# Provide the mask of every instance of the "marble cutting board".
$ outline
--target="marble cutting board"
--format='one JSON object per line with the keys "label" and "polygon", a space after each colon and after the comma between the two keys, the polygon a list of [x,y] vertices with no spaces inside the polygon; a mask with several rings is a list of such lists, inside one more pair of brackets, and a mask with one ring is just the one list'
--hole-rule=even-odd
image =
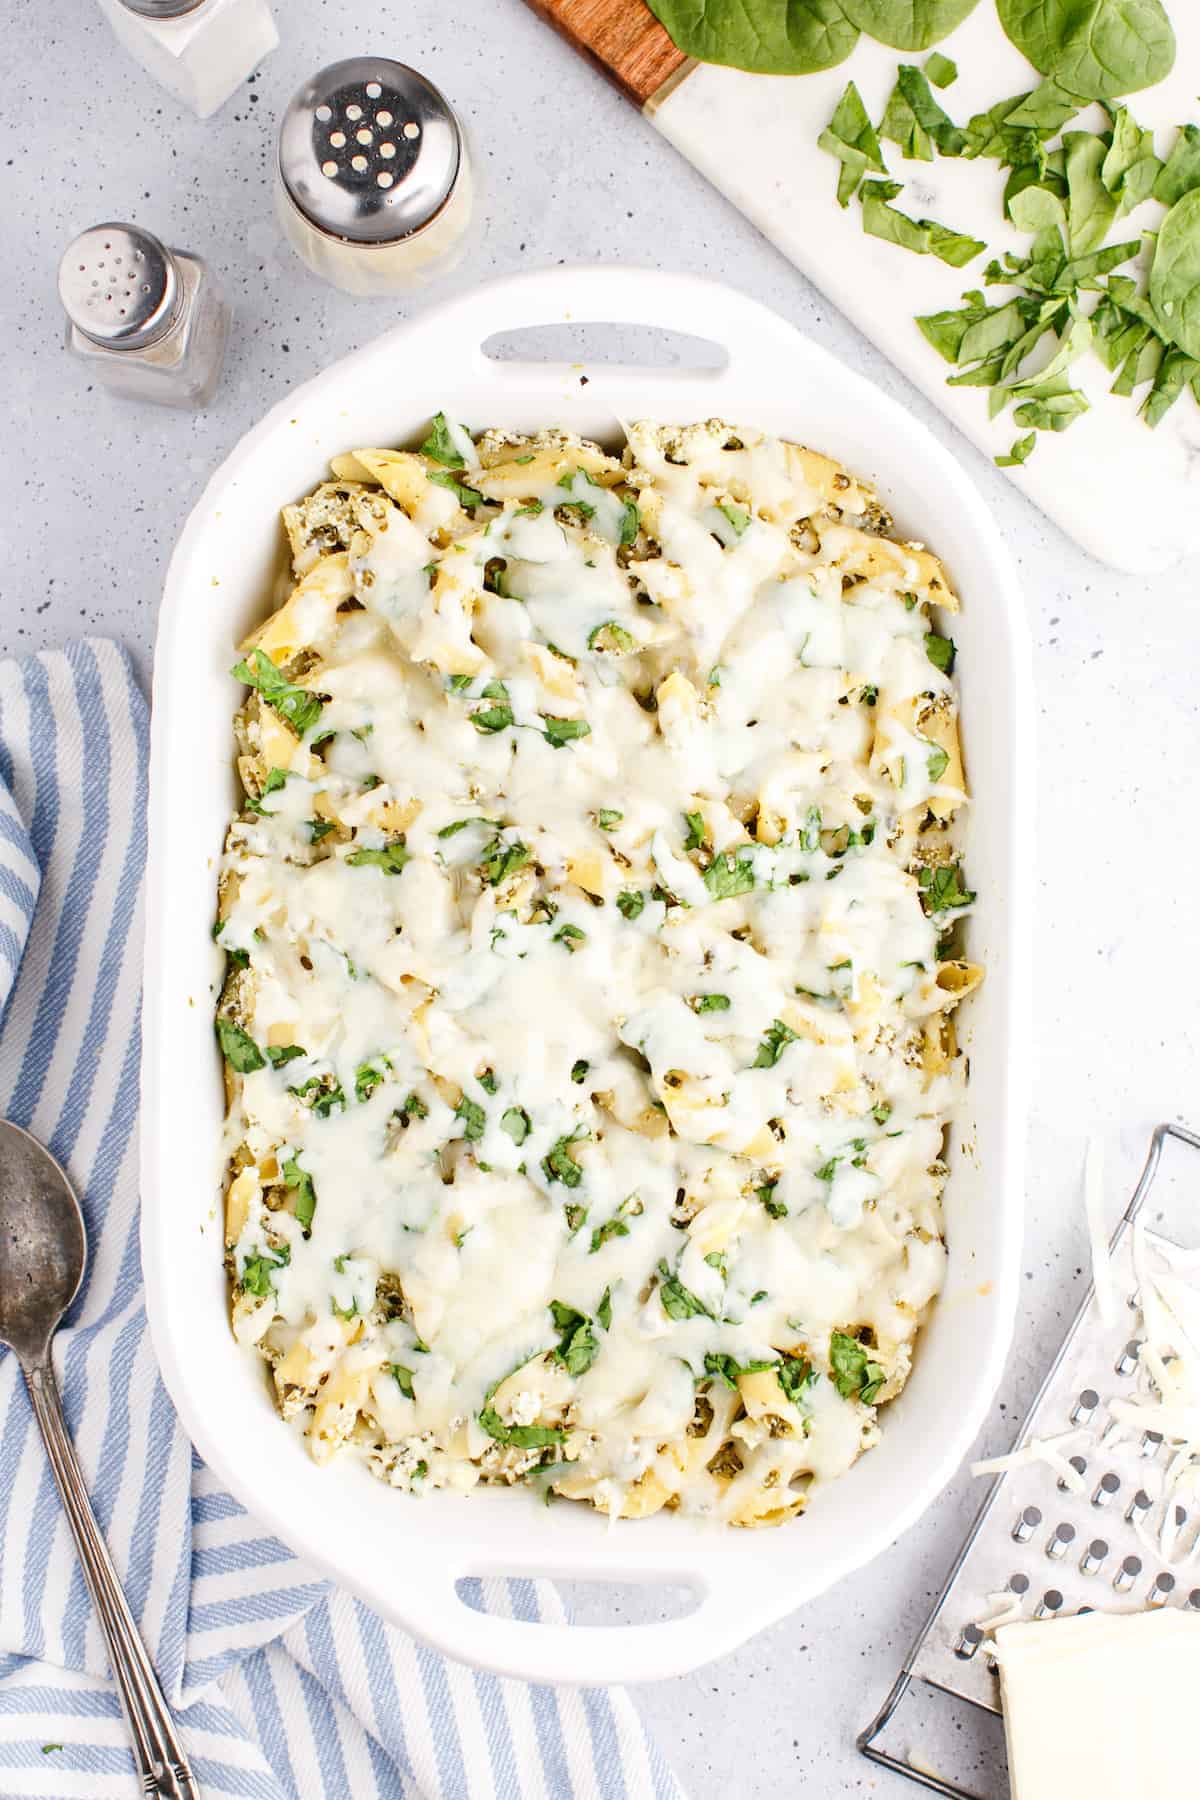
{"label": "marble cutting board", "polygon": [[[813,281],[989,457],[1006,451],[1021,432],[1009,415],[988,421],[986,390],[946,386],[949,368],[919,334],[913,316],[956,306],[963,290],[980,284],[988,256],[1029,243],[1001,220],[1002,173],[992,161],[905,162],[891,144],[884,156],[905,189],[894,204],[914,216],[929,216],[985,240],[989,251],[961,271],[864,235],[856,200],[843,212],[835,202],[837,164],[816,145],[847,80],[853,78],[873,118],[880,118],[900,60],[922,61],[863,38],[845,64],[803,78],[754,75],[684,59],[642,0],[528,0],[531,5],[615,81],[660,132]],[[1041,433],[1030,461],[1009,476],[1079,544],[1110,566],[1141,574],[1164,570],[1200,548],[1200,403],[1185,393],[1156,431],[1143,425],[1133,401],[1109,395],[1110,374],[1090,353],[1071,371],[1092,409],[1059,436]],[[1002,32],[991,0],[985,0],[938,49],[958,62],[959,79],[937,97],[956,122],[1032,85],[1038,78]],[[1166,154],[1178,123],[1200,119],[1200,6],[1193,0],[1169,0],[1179,47],[1173,74],[1156,88],[1129,98],[1137,122],[1155,129],[1159,155]],[[1163,211],[1153,201],[1121,222],[1120,236],[1154,228]],[[1098,129],[1107,121],[1095,106],[1079,122]]]}

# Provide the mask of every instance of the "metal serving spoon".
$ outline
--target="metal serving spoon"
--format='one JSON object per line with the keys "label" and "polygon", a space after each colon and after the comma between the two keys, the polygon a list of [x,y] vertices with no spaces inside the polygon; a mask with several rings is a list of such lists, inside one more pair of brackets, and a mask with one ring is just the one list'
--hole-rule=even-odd
{"label": "metal serving spoon", "polygon": [[88,1498],[82,1472],[66,1426],[51,1359],[52,1337],[81,1285],[86,1259],[85,1225],[78,1201],[63,1170],[44,1147],[15,1124],[0,1120],[0,1342],[12,1348],[24,1374],[53,1473],[107,1645],[113,1673],[134,1746],[142,1794],[160,1800],[199,1800],[199,1792],[148,1654],[140,1636]]}

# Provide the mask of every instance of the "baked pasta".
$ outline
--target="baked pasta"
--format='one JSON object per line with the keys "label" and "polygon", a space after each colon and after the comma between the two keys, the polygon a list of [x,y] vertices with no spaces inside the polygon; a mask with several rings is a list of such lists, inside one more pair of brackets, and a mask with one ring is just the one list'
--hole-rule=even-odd
{"label": "baked pasta", "polygon": [[244,797],[224,848],[215,936],[226,960],[216,1019],[228,1093],[227,1259],[234,1333],[267,1360],[282,1416],[298,1421],[318,1462],[348,1448],[388,1483],[414,1493],[521,1481],[628,1518],[671,1507],[744,1526],[780,1523],[876,1440],[878,1409],[902,1389],[918,1329],[943,1279],[943,1132],[964,1076],[950,1014],[981,976],[959,953],[960,922],[973,902],[954,850],[953,817],[966,800],[950,642],[934,622],[957,603],[935,556],[899,540],[873,491],[822,454],[726,423],[633,424],[621,457],[562,431],[469,433],[441,414],[418,452],[364,448],[334,460],[331,479],[283,514],[294,574],[284,601],[242,647],[237,766]]}

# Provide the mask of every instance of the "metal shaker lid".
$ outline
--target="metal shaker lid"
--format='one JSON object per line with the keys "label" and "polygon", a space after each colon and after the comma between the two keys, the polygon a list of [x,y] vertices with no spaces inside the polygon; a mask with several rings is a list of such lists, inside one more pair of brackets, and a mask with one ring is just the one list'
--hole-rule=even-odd
{"label": "metal shaker lid", "polygon": [[204,4],[204,0],[119,0],[125,9],[139,16],[154,20],[168,20],[181,17],[195,10],[199,6]]}
{"label": "metal shaker lid", "polygon": [[171,253],[154,235],[134,225],[108,221],[86,230],[69,245],[60,263],[58,279],[60,299],[73,325],[95,343],[123,350],[143,348],[161,337],[173,324],[180,299],[179,276]]}
{"label": "metal shaker lid", "polygon": [[382,57],[357,57],[329,65],[302,86],[288,105],[279,134],[279,171],[287,195],[314,227],[350,243],[367,245],[397,242],[420,230],[440,211],[454,188],[462,158],[462,134],[450,106],[437,88],[408,66]]}

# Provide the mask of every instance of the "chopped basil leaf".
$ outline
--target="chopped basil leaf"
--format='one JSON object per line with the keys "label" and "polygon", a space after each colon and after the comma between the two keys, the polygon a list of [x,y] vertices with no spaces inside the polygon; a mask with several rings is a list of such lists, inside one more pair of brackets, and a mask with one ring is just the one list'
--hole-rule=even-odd
{"label": "chopped basil leaf", "polygon": [[684,814],[687,830],[683,846],[685,851],[697,850],[703,847],[706,836],[706,829],[703,815],[699,812],[689,812]]}
{"label": "chopped basil leaf", "polygon": [[618,894],[616,904],[623,917],[632,921],[639,917],[643,910],[646,902],[646,895],[640,891],[630,890],[624,890]]}
{"label": "chopped basil leaf", "polygon": [[691,996],[688,1002],[694,1012],[701,1014],[708,1012],[725,1011],[729,1010],[731,1003],[728,996],[720,993],[700,994]]}
{"label": "chopped basil leaf", "polygon": [[607,831],[614,829],[624,818],[623,812],[614,809],[600,808],[596,815],[596,821],[600,829]]}
{"label": "chopped basil leaf", "polygon": [[299,1045],[292,1044],[284,1046],[267,1046],[266,1051],[266,1057],[273,1068],[281,1068],[291,1061],[306,1056],[305,1050]]}

